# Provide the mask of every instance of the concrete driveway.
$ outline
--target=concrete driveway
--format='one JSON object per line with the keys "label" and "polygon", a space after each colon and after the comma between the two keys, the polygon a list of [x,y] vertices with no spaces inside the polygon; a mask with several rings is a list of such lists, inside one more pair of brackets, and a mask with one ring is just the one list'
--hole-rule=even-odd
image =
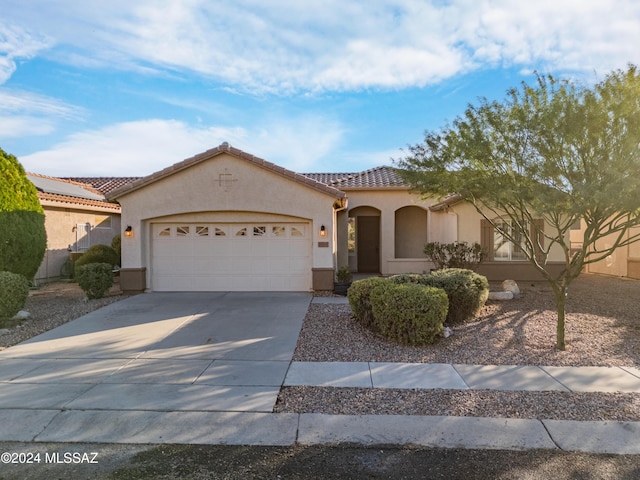
{"label": "concrete driveway", "polygon": [[[271,412],[291,361],[303,320],[311,299],[308,293],[216,292],[212,293],[154,293],[136,296],[115,303],[0,353],[0,423],[16,423],[16,430],[22,432],[16,440],[31,440],[40,429],[42,422],[49,422],[57,413],[72,411],[117,411],[124,416],[126,411],[153,412]],[[25,414],[16,418],[17,408]],[[35,422],[24,421],[27,416]]]}

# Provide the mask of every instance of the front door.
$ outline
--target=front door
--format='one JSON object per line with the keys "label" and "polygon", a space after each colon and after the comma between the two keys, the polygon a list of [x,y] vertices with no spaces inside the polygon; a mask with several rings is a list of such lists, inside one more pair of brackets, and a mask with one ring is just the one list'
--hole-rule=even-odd
{"label": "front door", "polygon": [[357,251],[358,273],[380,273],[380,216],[358,216],[356,228],[357,244]]}

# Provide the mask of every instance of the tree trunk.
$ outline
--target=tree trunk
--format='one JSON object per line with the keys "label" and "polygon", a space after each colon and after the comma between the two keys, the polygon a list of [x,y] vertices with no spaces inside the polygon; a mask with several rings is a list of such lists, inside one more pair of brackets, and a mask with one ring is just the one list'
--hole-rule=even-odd
{"label": "tree trunk", "polygon": [[567,286],[563,286],[555,292],[556,296],[556,302],[558,319],[557,320],[557,335],[556,348],[559,350],[564,351],[566,347],[565,340],[565,310],[567,291]]}

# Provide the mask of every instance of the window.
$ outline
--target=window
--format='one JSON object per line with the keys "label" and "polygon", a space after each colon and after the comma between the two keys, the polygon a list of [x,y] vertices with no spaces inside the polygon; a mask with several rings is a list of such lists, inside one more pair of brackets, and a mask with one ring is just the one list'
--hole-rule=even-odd
{"label": "window", "polygon": [[266,226],[254,226],[253,229],[253,236],[262,236],[266,235],[267,229],[266,231]]}
{"label": "window", "polygon": [[180,237],[182,236],[186,236],[189,234],[190,228],[189,226],[178,226],[176,229],[176,235]]}
{"label": "window", "polygon": [[355,217],[348,217],[348,253],[355,253],[356,247],[356,238],[355,221]]}
{"label": "window", "polygon": [[[491,222],[485,219],[481,219],[481,245],[488,255],[487,261],[526,261],[527,259],[525,250],[526,248],[525,238],[520,234],[514,231],[510,221],[506,220],[501,221],[500,226],[501,230],[509,232],[514,241],[510,241],[499,232],[495,230]],[[536,219],[534,224],[529,226],[530,234],[530,238],[534,239],[537,235],[537,241],[534,246],[536,256],[539,260],[543,254],[544,244],[544,221],[540,219]]]}
{"label": "window", "polygon": [[197,235],[201,237],[204,237],[209,236],[209,227],[207,226],[196,226],[195,229]]}
{"label": "window", "polygon": [[521,261],[526,260],[524,249],[525,248],[524,239],[521,234],[521,232],[517,232],[512,226],[510,222],[500,222],[499,226],[500,230],[507,232],[515,241],[510,241],[497,230],[494,229],[493,250],[493,254],[494,260],[507,261]]}
{"label": "window", "polygon": [[236,231],[235,236],[247,236],[247,229],[248,228],[244,227]]}
{"label": "window", "polygon": [[291,227],[291,236],[294,237],[302,237],[304,236],[304,232],[303,227]]}
{"label": "window", "polygon": [[171,234],[171,228],[169,227],[167,227],[165,228],[159,232],[159,236],[170,236]]}
{"label": "window", "polygon": [[215,236],[226,236],[226,232],[222,229],[217,227],[215,227]]}
{"label": "window", "polygon": [[272,229],[272,235],[276,237],[282,237],[286,236],[286,228],[283,226],[273,226]]}

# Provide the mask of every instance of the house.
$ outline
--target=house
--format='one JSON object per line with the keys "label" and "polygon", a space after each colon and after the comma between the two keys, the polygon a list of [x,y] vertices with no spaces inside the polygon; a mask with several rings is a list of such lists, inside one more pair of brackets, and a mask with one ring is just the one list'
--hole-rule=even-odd
{"label": "house", "polygon": [[[614,249],[612,253],[602,260],[586,265],[584,269],[585,272],[637,279],[640,279],[640,241]],[[583,243],[584,232],[586,228],[586,222],[582,221],[570,230],[570,235],[572,247],[582,247]],[[599,250],[605,250],[611,248],[619,239],[612,235],[607,235],[597,241],[595,247]],[[625,241],[640,234],[640,227],[635,227],[628,230],[622,240]]]}
{"label": "house", "polygon": [[35,276],[36,281],[67,275],[69,252],[82,252],[96,244],[111,244],[113,237],[120,233],[120,204],[108,202],[103,194],[89,185],[63,179],[30,173],[26,176],[34,185],[45,215],[45,228],[47,236],[47,247],[43,261]]}
{"label": "house", "polygon": [[[357,173],[325,173],[297,174],[224,143],[219,146],[109,192],[106,197],[121,204],[123,228],[121,286],[127,292],[156,291],[196,291],[257,290],[290,291],[332,290],[336,268],[348,264],[353,272],[388,275],[409,272],[427,272],[433,267],[423,255],[424,244],[429,241],[449,242],[457,240],[475,241],[498,246],[498,255],[494,255],[487,267],[493,277],[523,279],[537,274],[515,252],[504,254],[504,242],[497,241],[482,227],[481,216],[465,202],[424,198],[410,191],[392,167],[384,166]],[[561,261],[561,252],[553,252],[556,258]]]}

